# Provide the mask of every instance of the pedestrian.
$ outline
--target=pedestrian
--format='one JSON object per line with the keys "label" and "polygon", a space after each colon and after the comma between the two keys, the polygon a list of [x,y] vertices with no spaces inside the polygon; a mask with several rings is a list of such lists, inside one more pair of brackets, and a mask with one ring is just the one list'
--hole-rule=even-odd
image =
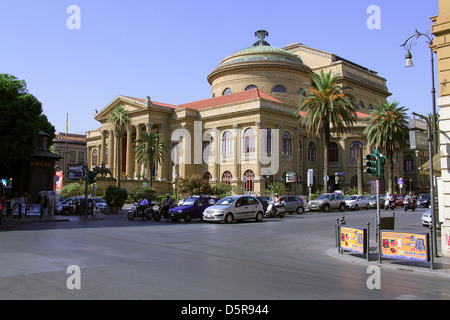
{"label": "pedestrian", "polygon": [[29,218],[28,214],[30,201],[30,198],[27,192],[24,193],[25,210],[25,215],[27,219]]}
{"label": "pedestrian", "polygon": [[41,210],[40,219],[41,219],[43,214],[47,214],[48,200],[48,199],[47,195],[44,195],[41,205]]}

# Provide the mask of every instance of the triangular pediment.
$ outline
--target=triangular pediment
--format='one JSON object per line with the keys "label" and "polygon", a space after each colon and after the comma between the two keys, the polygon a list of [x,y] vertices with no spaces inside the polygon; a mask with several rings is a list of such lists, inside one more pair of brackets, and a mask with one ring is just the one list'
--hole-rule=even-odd
{"label": "triangular pediment", "polygon": [[119,95],[109,103],[105,107],[95,114],[94,118],[98,121],[102,122],[102,120],[106,120],[109,114],[118,107],[123,106],[129,113],[133,113],[147,110],[147,103],[143,102],[121,95]]}

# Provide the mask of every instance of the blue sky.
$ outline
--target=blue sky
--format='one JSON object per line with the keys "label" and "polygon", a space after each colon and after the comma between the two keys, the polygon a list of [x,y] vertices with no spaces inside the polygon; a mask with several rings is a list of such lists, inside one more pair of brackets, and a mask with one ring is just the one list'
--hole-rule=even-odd
{"label": "blue sky", "polygon": [[[117,0],[40,0],[0,0],[0,73],[8,73],[26,81],[29,91],[42,102],[44,111],[57,131],[64,132],[66,117],[69,113],[69,132],[81,133],[98,128],[99,124],[93,117],[95,109],[100,110],[119,94],[141,98],[149,96],[155,101],[173,104],[187,103],[211,97],[211,89],[205,77],[227,56],[256,42],[254,32],[262,28],[269,32],[268,42],[273,46],[279,47],[298,42],[310,47],[333,53],[375,71],[387,80],[387,86],[392,95],[389,100],[397,100],[411,111],[423,114],[431,113],[431,72],[430,51],[423,36],[412,49],[414,68],[404,69],[405,51],[400,45],[417,29],[424,33],[430,30],[432,23],[429,18],[438,14],[438,0],[377,0],[265,1],[210,1],[196,0],[189,1]],[[66,12],[69,5],[76,5],[81,9],[80,29],[68,29],[66,22],[72,14]],[[366,10],[371,4],[380,8],[380,29],[368,29],[366,22],[372,16]]]}

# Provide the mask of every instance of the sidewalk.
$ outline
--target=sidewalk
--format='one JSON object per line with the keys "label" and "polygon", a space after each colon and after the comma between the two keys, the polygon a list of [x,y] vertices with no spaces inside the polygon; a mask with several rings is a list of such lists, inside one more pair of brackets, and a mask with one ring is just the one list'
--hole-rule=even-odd
{"label": "sidewalk", "polygon": [[443,276],[450,279],[450,258],[441,256],[437,257],[434,257],[434,270],[431,269],[431,262],[422,262],[410,260],[387,258],[383,257],[381,264],[379,261],[378,246],[371,246],[370,250],[369,261],[365,255],[353,252],[344,251],[340,254],[337,247],[331,248],[327,250],[327,254],[331,257],[351,263],[358,263],[368,265],[376,265],[382,268],[387,268],[402,271],[412,271],[426,274]]}

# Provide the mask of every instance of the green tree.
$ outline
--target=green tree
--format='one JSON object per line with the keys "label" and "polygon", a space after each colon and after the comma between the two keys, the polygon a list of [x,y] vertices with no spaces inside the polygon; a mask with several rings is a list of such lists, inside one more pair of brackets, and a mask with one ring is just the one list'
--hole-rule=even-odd
{"label": "green tree", "polygon": [[166,144],[160,139],[160,135],[153,131],[148,132],[144,132],[141,137],[141,139],[136,140],[135,155],[138,162],[143,163],[148,166],[150,174],[150,186],[152,186],[152,179],[154,172],[155,163],[164,161],[164,155],[167,150]]}
{"label": "green tree", "polygon": [[267,192],[276,194],[277,192],[279,195],[283,195],[286,193],[286,189],[285,184],[279,181],[276,181],[269,184],[266,190]]}
{"label": "green tree", "polygon": [[116,162],[117,172],[116,176],[117,182],[115,186],[120,187],[121,166],[120,155],[120,151],[121,139],[125,126],[130,123],[130,116],[128,111],[122,106],[120,106],[112,111],[109,115],[108,122],[112,124],[117,143],[116,146],[116,157],[117,161]]}
{"label": "green tree", "polygon": [[2,145],[2,150],[0,153],[0,176],[10,176],[15,165],[23,160],[28,160],[35,151],[36,138],[39,130],[43,130],[50,135],[49,144],[50,145],[55,134],[55,129],[48,121],[47,117],[43,114],[42,105],[33,95],[28,92],[25,81],[17,79],[15,76],[8,74],[0,74],[0,134]]}
{"label": "green tree", "polygon": [[409,138],[408,117],[406,114],[407,109],[403,107],[399,107],[399,102],[395,100],[392,102],[378,102],[372,109],[368,118],[366,127],[363,132],[366,136],[367,141],[375,148],[384,153],[386,157],[386,165],[388,168],[387,183],[389,192],[393,192],[393,162],[392,160],[394,152],[402,150],[407,144]]}
{"label": "green tree", "polygon": [[[348,86],[341,86],[339,83],[340,75],[337,73],[333,75],[331,71],[327,73],[321,71],[320,74],[314,73],[310,74],[310,83],[308,89],[304,91],[305,95],[300,99],[298,107],[295,113],[296,116],[300,117],[300,124],[304,126],[308,132],[322,139],[324,147],[324,176],[328,176],[328,169],[329,165],[328,156],[328,150],[331,136],[333,133],[337,137],[344,133],[347,128],[357,122],[357,107],[354,97],[348,92],[353,89]],[[324,180],[324,190],[328,191],[326,179]]]}

